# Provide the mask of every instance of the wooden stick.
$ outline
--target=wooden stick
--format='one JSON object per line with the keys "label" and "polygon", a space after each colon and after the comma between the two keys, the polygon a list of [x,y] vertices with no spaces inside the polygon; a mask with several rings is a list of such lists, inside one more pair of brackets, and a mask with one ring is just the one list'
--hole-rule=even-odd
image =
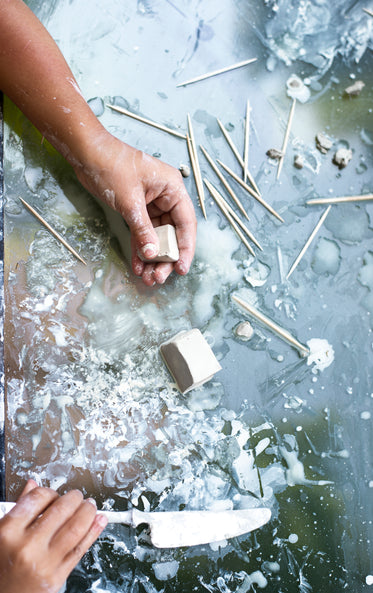
{"label": "wooden stick", "polygon": [[252,59],[246,60],[221,69],[204,74],[184,82],[176,85],[178,87],[184,86],[215,76],[226,72],[235,69],[245,66],[254,62],[258,59],[254,58]]}
{"label": "wooden stick", "polygon": [[234,221],[232,217],[226,208],[221,200],[221,196],[217,190],[212,185],[207,179],[204,179],[205,183],[220,209],[231,225],[234,230],[251,254],[255,257],[255,253],[250,245]]}
{"label": "wooden stick", "polygon": [[189,133],[188,136],[190,141],[190,145],[193,153],[195,170],[194,171],[199,198],[202,211],[205,219],[207,218],[206,213],[204,192],[202,178],[199,163],[196,146],[190,115],[187,113],[187,117],[188,129]]}
{"label": "wooden stick", "polygon": [[198,198],[202,212],[206,220],[206,215],[204,202],[202,202],[201,197],[200,180],[198,174],[194,151],[191,142],[189,135],[187,135],[187,143],[190,160],[195,180]]}
{"label": "wooden stick", "polygon": [[250,115],[251,109],[249,100],[247,100],[246,110],[245,125],[245,131],[244,150],[244,154],[243,161],[244,165],[243,172],[243,180],[245,183],[247,178],[248,164],[249,143],[250,127]]}
{"label": "wooden stick", "polygon": [[264,200],[262,197],[255,192],[237,175],[223,163],[219,159],[217,162],[248,192],[260,203],[273,215],[282,222],[284,222],[283,218],[268,204]]}
{"label": "wooden stick", "polygon": [[373,11],[369,10],[370,9],[363,8],[363,11],[367,13],[369,15],[373,17]]}
{"label": "wooden stick", "polygon": [[49,225],[46,221],[31,205],[26,202],[23,198],[19,197],[20,200],[29,211],[46,227],[49,232],[69,250],[75,257],[85,265],[88,265],[84,260],[66,241],[62,236]]}
{"label": "wooden stick", "polygon": [[107,103],[106,106],[113,110],[128,116],[143,123],[147,124],[161,130],[180,138],[185,140],[187,136],[163,125],[142,117],[132,112],[120,107]]}
{"label": "wooden stick", "polygon": [[304,255],[314,238],[329,213],[332,206],[330,205],[325,211],[321,217],[319,221],[309,237],[304,246],[292,265],[286,277],[287,280],[295,269]]}
{"label": "wooden stick", "polygon": [[366,195],[336,197],[312,199],[307,201],[306,204],[309,205],[332,204],[339,203],[353,202],[360,201],[369,201],[373,200],[373,194],[364,194]]}
{"label": "wooden stick", "polygon": [[236,295],[232,295],[232,299],[250,314],[263,324],[265,325],[280,337],[293,346],[299,351],[302,356],[307,356],[311,353],[308,347],[302,344],[291,335],[288,331],[281,327],[255,308],[242,299]]}
{"label": "wooden stick", "polygon": [[230,195],[244,216],[249,220],[250,220],[243,205],[230,186],[216,165],[211,157],[202,145],[200,145],[201,150],[214,171]]}
{"label": "wooden stick", "polygon": [[292,104],[289,114],[288,120],[285,132],[282,148],[281,150],[282,154],[281,158],[279,160],[277,174],[277,179],[279,178],[282,168],[285,154],[287,147],[291,127],[295,108],[296,100],[294,97]]}
{"label": "wooden stick", "polygon": [[[237,160],[244,171],[245,167],[244,161],[241,156],[238,150],[230,136],[228,132],[220,120],[217,117],[217,122],[227,142],[234,154]],[[259,196],[261,195],[260,191],[257,186],[253,177],[248,169],[246,169],[246,174],[249,181],[253,187],[255,191]]]}
{"label": "wooden stick", "polygon": [[[228,203],[218,191],[214,188],[217,193],[219,194],[219,198],[223,205],[227,210],[232,217],[238,224],[246,234],[257,247],[262,251],[264,251],[262,247],[242,221],[240,219],[236,213],[231,207]],[[206,179],[205,182],[206,184]]]}

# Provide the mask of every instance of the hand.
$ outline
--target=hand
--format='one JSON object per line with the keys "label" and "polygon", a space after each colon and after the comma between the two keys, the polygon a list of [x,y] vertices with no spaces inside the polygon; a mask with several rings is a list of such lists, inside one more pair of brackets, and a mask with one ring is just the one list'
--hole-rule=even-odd
{"label": "hand", "polygon": [[[104,201],[121,214],[127,223],[131,233],[132,255],[132,267],[135,274],[142,277],[145,285],[163,284],[173,270],[184,276],[189,270],[194,254],[197,224],[194,209],[179,172],[172,167],[122,142],[107,132],[103,132],[96,129],[89,143],[83,166],[79,163],[74,169],[81,183],[94,195]],[[175,227],[180,255],[179,260],[174,263],[144,263],[139,257],[140,251],[148,260],[158,254],[158,242],[154,227],[170,223]]]}
{"label": "hand", "polygon": [[78,491],[71,491],[60,497],[54,490],[38,487],[34,480],[30,480],[14,508],[0,520],[0,592],[5,593],[40,593],[44,591],[55,593],[59,591],[69,574],[103,530],[107,523],[107,518],[96,514],[95,504],[89,500],[83,500],[83,495]]}

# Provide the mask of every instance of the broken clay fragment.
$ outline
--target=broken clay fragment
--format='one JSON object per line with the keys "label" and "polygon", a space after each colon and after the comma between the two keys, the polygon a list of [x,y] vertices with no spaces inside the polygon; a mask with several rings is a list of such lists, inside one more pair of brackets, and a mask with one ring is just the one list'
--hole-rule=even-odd
{"label": "broken clay fragment", "polygon": [[154,229],[158,237],[159,243],[159,250],[157,256],[151,259],[146,259],[140,253],[139,255],[140,259],[145,262],[174,262],[178,261],[179,257],[179,251],[177,242],[176,233],[175,229],[173,225],[166,224],[166,225],[159,226]]}
{"label": "broken clay fragment", "polygon": [[361,92],[365,86],[364,82],[358,79],[355,83],[345,89],[345,94],[349,96],[358,96]]}
{"label": "broken clay fragment", "polygon": [[298,169],[302,169],[304,166],[304,157],[301,155],[295,155],[294,160],[294,167],[296,167]]}
{"label": "broken clay fragment", "polygon": [[244,341],[248,341],[252,338],[254,334],[254,330],[252,326],[249,321],[244,321],[239,323],[235,329],[235,333],[237,337]]}
{"label": "broken clay fragment", "polygon": [[322,154],[326,154],[331,148],[333,144],[333,141],[327,136],[324,133],[320,132],[315,136],[317,150],[318,149]]}
{"label": "broken clay fragment", "polygon": [[272,159],[277,160],[281,159],[283,156],[283,152],[274,148],[270,148],[266,153],[267,156]]}
{"label": "broken clay fragment", "polygon": [[182,176],[185,178],[189,177],[191,172],[189,165],[183,164],[181,164],[179,168],[179,170]]}
{"label": "broken clay fragment", "polygon": [[345,148],[341,148],[336,151],[336,152],[333,157],[333,163],[335,164],[341,169],[346,167],[352,158],[352,150],[350,149]]}
{"label": "broken clay fragment", "polygon": [[160,346],[160,352],[170,372],[174,378],[180,391],[184,394],[210,380],[216,372],[222,369],[212,350],[199,329],[193,329],[188,331],[183,331],[179,333],[171,339]]}

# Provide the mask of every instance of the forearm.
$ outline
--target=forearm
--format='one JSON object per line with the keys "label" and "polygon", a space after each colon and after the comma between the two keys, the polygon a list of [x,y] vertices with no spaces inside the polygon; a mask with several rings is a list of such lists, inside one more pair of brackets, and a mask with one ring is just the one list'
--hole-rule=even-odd
{"label": "forearm", "polygon": [[75,168],[84,165],[91,140],[105,134],[105,130],[93,113],[84,99],[69,67],[55,42],[30,9],[20,0],[0,0],[0,89],[13,101],[52,144]]}

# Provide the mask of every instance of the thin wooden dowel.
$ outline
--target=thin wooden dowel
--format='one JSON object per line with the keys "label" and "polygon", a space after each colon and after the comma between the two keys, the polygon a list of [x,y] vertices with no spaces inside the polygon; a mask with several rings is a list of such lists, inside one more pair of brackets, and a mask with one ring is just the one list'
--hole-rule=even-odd
{"label": "thin wooden dowel", "polygon": [[214,71],[201,75],[187,81],[178,84],[175,86],[180,87],[195,83],[220,74],[245,66],[254,62],[258,59],[254,58],[252,59],[246,60]]}
{"label": "thin wooden dowel", "polygon": [[51,227],[47,221],[29,204],[22,198],[18,197],[23,204],[47,229],[57,240],[61,243],[80,261],[85,265],[88,265],[75,249],[71,247],[61,235]]}
{"label": "thin wooden dowel", "polygon": [[317,233],[320,228],[325,220],[332,206],[330,205],[324,212],[316,226],[307,240],[304,246],[292,265],[286,277],[287,280],[294,271],[306,252]]}
{"label": "thin wooden dowel", "polygon": [[335,197],[325,198],[311,199],[306,202],[307,205],[312,205],[333,204],[344,203],[362,201],[373,201],[373,194],[362,194],[364,195],[350,196]]}
{"label": "thin wooden dowel", "polygon": [[[218,124],[226,140],[242,169],[244,172],[245,168],[244,161],[242,157],[228,132],[220,120],[217,118]],[[261,193],[257,186],[253,177],[248,169],[246,169],[246,174],[247,178],[253,187],[256,192],[260,197]]]}
{"label": "thin wooden dowel", "polygon": [[373,17],[373,11],[369,10],[370,9],[363,8],[363,11],[372,17]]}
{"label": "thin wooden dowel", "polygon": [[187,114],[188,133],[187,137],[190,139],[190,144],[194,159],[194,172],[200,203],[201,208],[205,219],[207,218],[206,214],[204,193],[203,184],[199,163],[193,129],[191,119],[189,114]]}
{"label": "thin wooden dowel", "polygon": [[189,135],[187,135],[187,145],[191,164],[195,180],[198,198],[201,209],[206,220],[206,215],[204,202],[201,201],[201,197],[200,180],[199,178],[196,164],[194,151],[191,142]]}
{"label": "thin wooden dowel", "polygon": [[237,182],[260,203],[274,216],[280,221],[284,222],[283,218],[259,195],[251,189],[251,187],[246,184],[239,176],[235,174],[232,170],[219,160],[217,162],[234,178]]}
{"label": "thin wooden dowel", "polygon": [[107,103],[106,106],[113,110],[146,124],[163,131],[175,136],[184,140],[186,139],[186,135],[185,135],[163,125],[142,117],[132,112],[118,106],[113,105]]}
{"label": "thin wooden dowel", "polygon": [[255,257],[255,253],[250,245],[234,221],[232,217],[228,211],[225,207],[222,200],[221,201],[221,196],[217,190],[212,185],[207,179],[204,179],[205,183],[218,206],[238,236],[244,244],[250,253]]}
{"label": "thin wooden dowel", "polygon": [[200,149],[201,149],[205,157],[218,177],[221,182],[224,186],[236,204],[239,209],[246,218],[250,220],[243,205],[230,186],[216,165],[211,157],[202,145],[200,145]]}
{"label": "thin wooden dowel", "polygon": [[294,115],[295,107],[296,103],[296,99],[294,97],[291,107],[286,128],[282,147],[281,151],[282,155],[280,159],[279,160],[277,174],[277,179],[279,178],[282,168],[286,151],[290,133],[292,122]]}
{"label": "thin wooden dowel", "polygon": [[302,356],[307,356],[311,353],[308,347],[302,344],[291,335],[289,331],[283,328],[259,311],[254,307],[236,295],[232,295],[232,299],[238,304],[246,311],[280,337],[287,342],[293,346],[299,351]]}
{"label": "thin wooden dowel", "polygon": [[[241,220],[234,210],[231,207],[228,203],[218,191],[220,201],[221,201],[223,205],[227,210],[232,217],[255,245],[263,252],[263,248],[253,235]],[[206,179],[205,182],[206,184]]]}
{"label": "thin wooden dowel", "polygon": [[247,100],[246,110],[245,125],[245,130],[244,151],[244,155],[243,160],[244,164],[243,173],[243,179],[245,183],[247,179],[248,165],[249,144],[250,126],[250,117],[251,109],[250,102],[251,101]]}

